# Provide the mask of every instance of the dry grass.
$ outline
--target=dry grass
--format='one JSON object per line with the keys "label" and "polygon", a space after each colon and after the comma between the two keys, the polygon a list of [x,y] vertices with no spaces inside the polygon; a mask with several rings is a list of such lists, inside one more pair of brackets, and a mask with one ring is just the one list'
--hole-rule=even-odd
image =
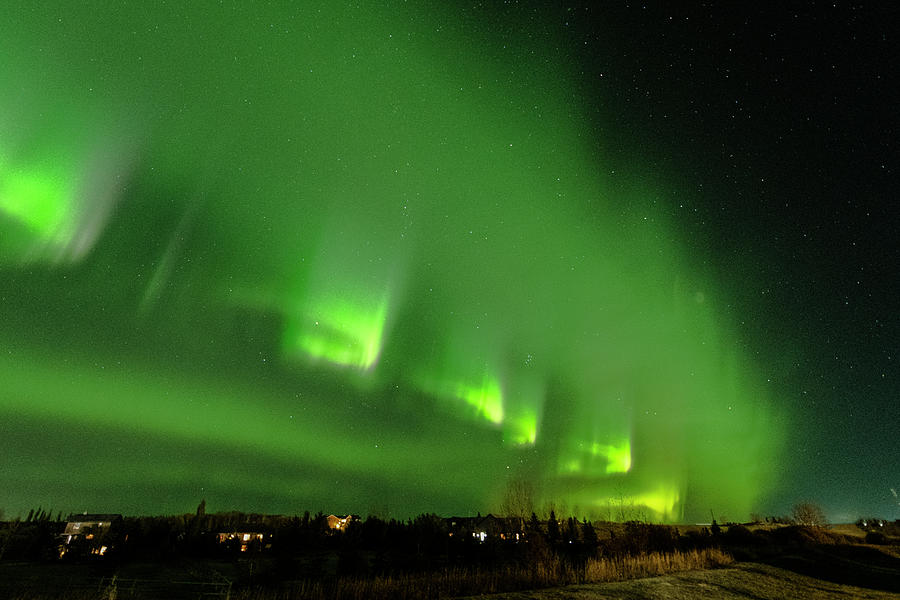
{"label": "dry grass", "polygon": [[708,569],[733,563],[731,556],[717,549],[705,549],[686,552],[654,553],[614,558],[591,559],[581,568],[574,568],[560,560],[552,559],[524,567],[509,567],[494,569],[450,569],[418,575],[384,576],[365,579],[344,578],[326,582],[307,581],[294,583],[280,590],[262,589],[247,590],[231,596],[240,600],[287,600],[310,599],[361,600],[369,598],[392,598],[400,600],[419,600],[469,595],[498,593],[576,584],[618,581],[690,570]]}
{"label": "dry grass", "polygon": [[693,550],[687,552],[653,553],[636,556],[627,556],[615,559],[592,560],[586,565],[584,582],[592,583],[625,580],[660,575],[674,572],[721,567],[732,563],[733,559],[730,555],[718,549]]}
{"label": "dry grass", "polygon": [[[789,598],[805,598],[820,600],[898,600],[896,593],[829,582],[766,565],[751,563],[737,563],[722,569],[684,572],[656,577],[617,582],[577,585],[558,588],[512,592],[486,597],[492,600],[586,600],[610,599],[687,600],[782,600]],[[473,597],[465,600],[477,600]]]}
{"label": "dry grass", "polygon": [[828,528],[832,531],[852,538],[861,539],[865,538],[866,532],[854,524],[836,524],[831,526]]}
{"label": "dry grass", "polygon": [[[531,590],[570,585],[620,581],[686,571],[714,568],[732,563],[731,556],[717,549],[669,553],[648,553],[640,555],[590,559],[576,567],[564,560],[551,558],[526,564],[494,568],[450,568],[430,572],[366,578],[341,577],[324,580],[307,580],[288,582],[277,587],[257,587],[231,590],[230,598],[234,600],[362,600],[372,598],[419,600]],[[25,580],[7,595],[0,591],[0,596],[18,600],[107,600],[111,598],[137,600],[161,597],[163,590],[167,598],[197,598],[197,589],[188,589],[173,583],[166,589],[164,581],[158,586],[119,586],[116,591],[92,578],[62,580],[47,577],[42,581]]]}

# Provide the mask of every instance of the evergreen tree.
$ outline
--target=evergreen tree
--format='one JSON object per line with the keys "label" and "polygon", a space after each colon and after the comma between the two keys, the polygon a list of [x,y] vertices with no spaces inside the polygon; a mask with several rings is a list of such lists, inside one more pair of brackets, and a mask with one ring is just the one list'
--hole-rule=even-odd
{"label": "evergreen tree", "polygon": [[574,517],[569,517],[566,522],[565,537],[565,541],[573,543],[579,541],[578,522]]}
{"label": "evergreen tree", "polygon": [[554,511],[551,509],[547,525],[547,539],[550,544],[556,544],[559,540],[560,536],[559,525]]}
{"label": "evergreen tree", "polygon": [[592,549],[596,549],[598,542],[596,532],[591,522],[584,518],[582,525],[582,535],[585,545]]}

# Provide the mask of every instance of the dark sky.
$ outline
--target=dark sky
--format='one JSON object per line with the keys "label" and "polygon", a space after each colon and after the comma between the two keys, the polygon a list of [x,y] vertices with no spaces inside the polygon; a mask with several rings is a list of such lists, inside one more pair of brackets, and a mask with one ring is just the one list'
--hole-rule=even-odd
{"label": "dark sky", "polygon": [[818,500],[829,508],[833,518],[848,518],[861,509],[896,516],[897,504],[891,492],[900,473],[900,455],[896,444],[900,410],[897,400],[898,212],[893,201],[896,191],[897,88],[895,79],[897,10],[871,4],[819,3],[771,9],[711,3],[679,12],[637,4],[609,12],[615,34],[604,36],[601,16],[578,34],[603,48],[586,60],[593,82],[615,77],[607,86],[625,119],[597,121],[618,134],[630,127],[651,141],[640,147],[673,186],[660,200],[672,214],[690,247],[727,291],[747,350],[760,361],[778,399],[796,411],[783,457],[785,477],[775,505],[786,506],[799,495]]}
{"label": "dark sky", "polygon": [[686,521],[786,514],[797,501],[814,500],[839,522],[866,516],[899,518],[897,256],[896,10],[867,5],[811,4],[796,10],[706,3],[676,10],[649,4],[392,3],[377,9],[339,2],[174,7],[127,4],[117,9],[12,2],[0,13],[0,303],[0,507],[11,517],[33,508],[134,514],[185,512],[206,497],[210,510],[355,512],[399,516],[500,511],[510,482],[529,481],[537,509],[552,506],[584,516]]}

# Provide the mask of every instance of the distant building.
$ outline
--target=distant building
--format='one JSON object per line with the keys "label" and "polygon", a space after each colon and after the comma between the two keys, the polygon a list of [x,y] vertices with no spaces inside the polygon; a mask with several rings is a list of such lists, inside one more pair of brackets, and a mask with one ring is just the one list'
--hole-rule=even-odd
{"label": "distant building", "polygon": [[91,554],[103,556],[108,551],[108,544],[104,544],[104,537],[114,523],[123,519],[121,514],[94,514],[85,512],[81,514],[69,514],[64,532],[61,536],[59,551],[60,557],[64,556],[75,544],[84,543]]}
{"label": "distant building", "polygon": [[239,532],[235,531],[230,533],[224,532],[217,533],[217,540],[219,544],[231,544],[239,548],[241,552],[246,552],[255,544],[261,549],[271,547],[271,543],[265,543],[265,538],[272,535],[259,532]]}
{"label": "distant building", "polygon": [[341,517],[331,514],[326,517],[328,528],[337,531],[344,531],[351,522],[359,519],[359,517],[352,515],[348,515]]}
{"label": "distant building", "polygon": [[451,517],[444,520],[450,536],[470,537],[482,542],[491,538],[496,538],[518,542],[524,540],[525,535],[520,528],[520,519],[515,519],[500,517],[489,514],[485,516],[469,517]]}

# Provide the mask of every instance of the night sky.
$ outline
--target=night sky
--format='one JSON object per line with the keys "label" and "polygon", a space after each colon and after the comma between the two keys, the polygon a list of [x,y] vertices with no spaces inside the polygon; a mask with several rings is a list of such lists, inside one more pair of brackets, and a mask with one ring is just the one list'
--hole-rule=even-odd
{"label": "night sky", "polygon": [[900,461],[898,155],[897,9],[843,3],[779,9],[706,2],[685,10],[638,3],[312,3],[41,3],[11,1],[0,7],[0,508],[9,519],[34,508],[131,514],[188,513],[205,497],[209,509],[292,514],[306,510],[397,517],[502,512],[505,489],[527,481],[537,505],[580,516],[690,522],[788,514],[793,503],[812,499],[836,522],[871,516],[900,519]]}

